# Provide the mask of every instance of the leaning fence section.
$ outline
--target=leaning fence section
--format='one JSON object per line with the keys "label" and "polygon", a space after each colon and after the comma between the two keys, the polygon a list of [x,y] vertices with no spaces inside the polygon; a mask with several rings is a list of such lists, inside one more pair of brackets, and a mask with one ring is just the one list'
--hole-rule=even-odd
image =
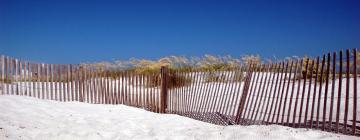
{"label": "leaning fence section", "polygon": [[329,53],[314,59],[306,58],[286,61],[268,64],[251,64],[229,70],[205,70],[201,71],[195,70],[188,72],[176,72],[172,74],[178,77],[182,77],[180,82],[185,83],[180,87],[176,87],[169,90],[168,103],[169,105],[168,112],[177,114],[212,123],[223,125],[227,125],[238,124],[242,125],[265,124],[276,124],[299,128],[308,128],[319,129],[325,131],[355,135],[360,136],[360,110],[358,106],[360,101],[358,95],[357,84],[359,70],[357,66],[359,63],[357,49]]}
{"label": "leaning fence section", "polygon": [[25,61],[1,55],[0,62],[0,94],[26,96],[59,101],[77,101],[96,104],[122,104],[145,109],[153,112],[178,114],[203,121],[221,125],[232,125],[275,124],[301,128],[310,128],[333,132],[360,136],[360,114],[358,90],[358,64],[360,63],[357,50],[349,50],[331,53],[312,59],[306,58],[266,64],[252,63],[244,64],[238,67],[222,69],[170,69],[163,66],[160,71],[140,73],[135,70],[117,71],[96,66],[83,64],[79,65],[44,64]]}

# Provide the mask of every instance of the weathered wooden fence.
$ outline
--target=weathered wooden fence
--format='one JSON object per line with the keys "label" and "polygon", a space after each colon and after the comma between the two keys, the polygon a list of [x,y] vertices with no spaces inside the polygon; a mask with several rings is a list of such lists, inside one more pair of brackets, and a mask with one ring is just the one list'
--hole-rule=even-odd
{"label": "weathered wooden fence", "polygon": [[282,62],[267,64],[250,64],[235,68],[224,70],[170,70],[164,66],[159,72],[138,74],[140,73],[132,71],[111,71],[89,65],[66,65],[42,64],[23,61],[8,57],[2,56],[0,61],[1,79],[1,94],[20,95],[60,101],[76,101],[99,104],[123,104],[146,109],[150,111],[161,113],[173,113],[220,125],[229,125],[238,124],[242,125],[263,124],[275,124],[293,127],[318,129],[333,132],[360,136],[360,110],[358,106],[357,83],[359,69],[357,69],[357,49],[349,50],[331,53],[312,59],[291,60]]}

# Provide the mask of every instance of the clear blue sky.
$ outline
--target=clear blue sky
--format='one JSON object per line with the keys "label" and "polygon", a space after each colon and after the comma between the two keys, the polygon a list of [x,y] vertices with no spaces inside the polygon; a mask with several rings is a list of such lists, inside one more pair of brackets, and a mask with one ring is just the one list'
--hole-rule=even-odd
{"label": "clear blue sky", "polygon": [[11,0],[0,0],[0,54],[11,56],[24,59],[50,63],[71,63],[122,60],[132,58],[157,59],[164,56],[174,55],[189,56],[201,56],[205,54],[220,55],[230,55],[237,57],[246,54],[258,54],[269,59],[274,56],[281,58],[294,55],[301,56],[305,55],[316,56],[331,51],[349,48],[360,48],[360,2],[343,0],[333,1],[329,0],[323,1],[316,0],[310,1],[297,0],[269,1],[252,0],[242,1],[226,1],[222,0],[198,1],[170,1],[130,0],[126,1],[86,0],[88,1],[70,0],[57,1],[53,0],[29,0],[25,1]]}

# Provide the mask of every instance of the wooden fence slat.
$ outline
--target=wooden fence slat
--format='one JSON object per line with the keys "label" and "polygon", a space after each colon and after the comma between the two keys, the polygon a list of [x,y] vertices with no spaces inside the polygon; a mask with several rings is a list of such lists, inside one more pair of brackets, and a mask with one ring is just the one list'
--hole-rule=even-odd
{"label": "wooden fence slat", "polygon": [[[290,126],[290,118],[292,106],[293,99],[294,101],[293,96],[295,91],[295,87],[296,81],[298,70],[299,69],[298,66],[299,60],[296,60],[295,63],[294,70],[295,68],[294,76],[291,78],[293,78],[292,85],[292,89],[290,95],[289,103],[288,112],[286,123],[287,126]],[[290,75],[289,79],[291,77]],[[300,63],[302,63],[301,61]],[[299,85],[298,86],[299,88]],[[297,98],[296,99],[297,101]]]}
{"label": "wooden fence slat", "polygon": [[235,113],[237,108],[235,107],[238,105],[240,90],[242,86],[243,81],[245,76],[243,75],[244,73],[244,67],[246,66],[240,65],[239,68],[236,69],[236,71],[240,79],[235,79],[235,83],[236,81],[237,83],[235,87],[235,91],[234,91],[232,100],[230,104],[234,107],[230,108],[228,108],[229,112],[229,115],[235,117],[236,117],[236,114]]}
{"label": "wooden fence slat", "polygon": [[203,78],[202,79],[203,82],[202,82],[199,93],[199,100],[196,110],[194,111],[198,113],[201,112],[201,108],[203,104],[204,98],[205,93],[204,92],[205,89],[209,83],[206,83],[205,78],[207,74],[208,71],[204,71],[202,75]]}
{"label": "wooden fence slat", "polygon": [[228,89],[226,93],[224,93],[226,96],[223,106],[222,110],[220,110],[220,113],[223,112],[223,114],[227,115],[229,113],[226,111],[229,107],[230,101],[229,101],[231,97],[231,95],[234,95],[232,91],[233,91],[234,85],[233,81],[235,77],[234,78],[235,74],[233,70],[230,70],[228,71],[229,75],[226,81],[229,84]]}
{"label": "wooden fence slat", "polygon": [[339,54],[339,63],[340,61],[339,66],[340,64],[339,69],[339,75],[338,73],[339,77],[338,90],[338,99],[337,104],[336,117],[336,121],[335,132],[338,133],[339,131],[339,125],[340,113],[341,97],[342,77],[343,59],[343,54],[342,49]]}
{"label": "wooden fence slat", "polygon": [[234,74],[232,70],[228,70],[224,73],[228,76],[226,76],[222,79],[224,79],[224,82],[226,82],[224,88],[225,88],[222,96],[221,102],[219,107],[220,107],[218,111],[221,115],[222,114],[226,115],[226,111],[225,113],[224,111],[227,106],[226,106],[229,102],[228,100],[230,95],[231,97],[231,92],[233,85],[233,83],[231,83],[233,78],[234,78]]}
{"label": "wooden fence slat", "polygon": [[[44,65],[46,64],[40,63],[39,64],[39,70],[40,68],[39,73],[40,71],[39,78],[39,82],[40,80],[39,85],[40,90],[39,88],[40,96],[41,100],[42,99],[46,98],[44,96],[45,85],[44,87],[45,79],[45,73],[44,69],[45,71]],[[20,72],[21,67],[19,70],[19,74]]]}
{"label": "wooden fence slat", "polygon": [[81,102],[85,102],[85,97],[84,82],[85,77],[84,74],[85,74],[84,67],[81,65],[79,65],[79,101]]}
{"label": "wooden fence slat", "polygon": [[79,64],[78,75],[79,73],[78,77],[79,75],[79,79],[78,83],[79,81],[78,85],[79,84],[78,88],[79,92],[79,102],[84,102],[84,94],[85,96],[84,91],[84,67],[80,65]]}
{"label": "wooden fence slat", "polygon": [[66,92],[65,85],[64,68],[65,68],[64,65],[60,65],[60,84],[61,86],[60,91],[62,96],[62,100],[60,101],[66,101]]}
{"label": "wooden fence slat", "polygon": [[239,121],[243,121],[240,119],[244,119],[242,117],[244,109],[244,107],[246,100],[247,96],[248,88],[250,85],[251,80],[252,76],[252,74],[254,67],[252,64],[248,64],[248,68],[246,76],[245,84],[243,89],[240,101],[236,115],[236,119],[235,120],[236,124],[240,124],[243,123]]}
{"label": "wooden fence slat", "polygon": [[[21,80],[20,85],[21,95],[24,96],[26,96],[26,87],[27,89],[26,80],[27,79],[26,75],[27,77],[26,72],[26,62],[24,61],[20,61],[20,79],[21,77],[20,82]],[[3,87],[4,89],[4,86]]]}
{"label": "wooden fence slat", "polygon": [[332,131],[332,125],[333,127],[332,123],[333,111],[334,101],[335,87],[336,71],[336,52],[333,52],[332,63],[332,82],[331,93],[330,106],[329,121],[328,131]]}
{"label": "wooden fence slat", "polygon": [[140,95],[139,93],[140,96],[140,100],[139,98],[140,102],[140,107],[143,108],[144,106],[144,94],[141,87],[142,83],[142,74],[139,74],[139,78],[138,76],[139,80],[139,82],[138,87],[137,85]]}
{"label": "wooden fence slat", "polygon": [[325,61],[325,55],[323,55],[321,66],[320,77],[320,83],[319,87],[318,100],[317,106],[316,121],[316,127],[318,130],[319,126],[319,118],[320,114],[319,116],[321,105],[321,99],[322,93],[321,95],[322,91],[323,76]]}
{"label": "wooden fence slat", "polygon": [[129,86],[127,86],[129,78],[128,80],[128,72],[124,72],[123,75],[122,79],[123,83],[123,92],[124,102],[127,106],[128,105],[130,104],[130,100],[129,100],[128,96],[127,92],[128,94],[127,90],[128,88],[127,87]]}
{"label": "wooden fence slat", "polygon": [[59,92],[58,88],[59,90],[58,86],[59,82],[59,66],[58,65],[54,65],[54,78],[55,90],[54,94],[55,92],[54,97],[55,95],[55,100],[58,101]]}
{"label": "wooden fence slat", "polygon": [[[185,94],[184,96],[185,91],[185,87],[184,86],[181,86],[180,89],[179,93],[180,95],[180,110],[179,110],[181,115],[184,115],[185,111],[184,109],[185,103],[184,104],[185,100]],[[184,76],[184,77],[186,76],[184,72],[179,72],[179,76]],[[181,79],[180,81],[181,85],[183,85],[185,83],[184,79]]]}
{"label": "wooden fence slat", "polygon": [[185,105],[186,105],[185,108],[185,112],[189,113],[190,112],[189,109],[191,106],[191,100],[193,95],[192,91],[193,92],[194,85],[193,84],[194,75],[195,75],[191,70],[190,72],[186,72],[187,78],[185,79],[191,79],[190,82],[190,84],[188,83],[189,81],[185,81],[186,83],[184,85],[185,89],[186,87],[185,98],[186,96],[185,100],[186,98]]}
{"label": "wooden fence slat", "polygon": [[208,93],[209,95],[212,93],[208,92],[207,91],[208,87],[209,89],[209,84],[211,83],[207,82],[206,76],[207,78],[207,75],[211,72],[208,70],[204,72],[204,76],[203,80],[204,80],[203,84],[201,88],[202,88],[200,92],[200,100],[198,108],[198,111],[196,112],[204,112],[204,111],[203,107],[205,102],[206,102],[205,96],[206,94],[204,93]]}
{"label": "wooden fence slat", "polygon": [[42,87],[41,88],[42,79],[41,81],[42,75],[41,71],[42,73],[41,67],[42,69],[41,64],[42,63],[37,63],[37,90],[38,98],[41,99],[42,97],[41,93]]}
{"label": "wooden fence slat", "polygon": [[202,80],[200,80],[202,72],[200,71],[194,71],[196,76],[194,83],[195,82],[196,82],[194,86],[195,86],[194,89],[195,90],[191,93],[195,96],[194,97],[192,101],[191,100],[192,104],[190,108],[190,111],[193,112],[197,111],[196,110],[196,108],[199,98],[199,94],[201,94],[197,91],[200,90],[200,86],[199,88],[200,82]]}
{"label": "wooden fence slat", "polygon": [[[146,95],[144,89],[143,87],[142,89],[144,82],[144,74],[140,74],[139,77],[140,80],[139,81],[140,84],[138,85],[140,94],[141,96],[140,100],[141,104],[140,103],[141,108],[145,108],[146,106],[146,101],[145,103],[146,99],[145,101]],[[165,96],[163,100],[165,101],[163,104],[166,105],[166,97]],[[167,108],[163,108],[161,109],[166,109]],[[163,110],[161,111],[164,111],[165,114],[165,111]]]}
{"label": "wooden fence slat", "polygon": [[353,78],[354,76],[353,83],[353,111],[352,130],[352,134],[355,135],[356,131],[357,112],[357,54],[358,56],[357,52],[357,48],[353,49]]}
{"label": "wooden fence slat", "polygon": [[71,65],[65,65],[65,73],[64,71],[65,75],[65,82],[66,88],[64,89],[66,92],[66,100],[64,101],[70,101],[71,97],[70,96],[71,92],[70,94],[70,87],[69,72],[69,66]]}
{"label": "wooden fence slat", "polygon": [[[7,81],[10,82],[11,82],[9,78],[9,59],[7,56],[5,59],[5,82],[7,82]],[[9,94],[9,84],[7,83],[6,84],[5,88],[6,86],[6,94]]]}
{"label": "wooden fence slat", "polygon": [[[276,78],[275,78],[277,74],[277,69],[281,66],[278,64],[276,62],[271,70],[272,72],[271,83],[271,87],[269,82],[270,90],[268,90],[270,91],[265,93],[267,94],[268,92],[268,96],[265,100],[266,100],[266,105],[263,118],[262,121],[262,123],[267,123],[270,121],[266,120],[266,116],[267,117],[269,118],[270,114],[271,113],[267,114],[269,108],[271,96],[272,90],[274,86],[274,83]],[[271,112],[270,110],[269,112]]]}
{"label": "wooden fence slat", "polygon": [[280,92],[282,84],[283,75],[285,67],[284,61],[283,63],[282,61],[281,67],[281,71],[279,70],[280,73],[279,74],[280,78],[277,80],[278,86],[275,87],[275,91],[274,96],[275,104],[274,109],[272,115],[273,116],[272,119],[271,123],[276,124],[275,118],[278,113],[277,114],[277,110],[278,102],[280,97],[279,97],[281,92]]}
{"label": "wooden fence slat", "polygon": [[[284,119],[286,115],[285,114],[286,104],[287,106],[286,102],[287,104],[288,93],[290,86],[292,74],[293,70],[292,72],[293,66],[293,61],[291,61],[290,67],[288,68],[290,68],[289,72],[289,76],[287,82],[288,82],[286,86],[286,88],[284,100],[284,105],[282,111],[283,109],[282,113],[283,115],[282,114],[281,124],[284,125]],[[287,72],[286,70],[286,74],[287,76]],[[291,107],[290,105],[289,108]],[[280,110],[279,113],[280,115]],[[288,113],[290,113],[289,111]],[[286,76],[285,77],[286,79]]]}
{"label": "wooden fence slat", "polygon": [[101,88],[101,84],[100,69],[99,67],[94,67],[94,103],[97,104],[102,104]]}
{"label": "wooden fence slat", "polygon": [[50,64],[49,67],[49,77],[50,75],[49,80],[50,81],[49,84],[50,88],[49,89],[50,91],[49,92],[50,100],[53,100],[54,96],[53,98],[53,64]]}
{"label": "wooden fence slat", "polygon": [[224,78],[222,74],[220,77],[220,81],[219,82],[221,83],[223,79],[224,81],[222,82],[226,82],[224,86],[222,83],[222,90],[219,95],[220,95],[219,100],[220,101],[218,105],[215,110],[217,111],[215,112],[220,112],[221,114],[221,109],[223,105],[224,99],[225,101],[225,96],[227,96],[226,93],[228,92],[229,86],[228,88],[229,82],[225,81],[228,80],[225,78],[230,77],[230,72],[226,71],[224,71],[224,76],[225,74]]}
{"label": "wooden fence slat", "polygon": [[[309,79],[308,90],[306,104],[305,112],[304,121],[304,127],[307,128],[308,128],[307,124],[307,120],[309,107],[310,96],[311,94],[312,80],[314,78],[312,78],[314,66],[314,60],[312,60],[311,63],[311,65],[309,69],[310,71],[310,75]],[[307,72],[305,76],[307,77]]]}
{"label": "wooden fence slat", "polygon": [[75,95],[74,91],[74,87],[73,82],[74,84],[73,71],[73,66],[71,63],[69,66],[69,84],[68,82],[69,86],[69,92],[70,94],[69,99],[70,97],[69,101],[74,101],[74,95]]}
{"label": "wooden fence slat", "polygon": [[134,85],[133,85],[135,96],[135,106],[138,107],[139,107],[139,95],[137,86],[138,80],[138,74],[136,73],[134,73],[133,77],[134,75]]}
{"label": "wooden fence slat", "polygon": [[108,104],[113,104],[113,97],[111,89],[111,88],[110,82],[111,83],[110,79],[111,81],[110,72],[106,72],[106,86],[107,84],[106,88],[108,99]]}
{"label": "wooden fence slat", "polygon": [[301,127],[301,121],[303,109],[303,105],[305,93],[306,83],[307,78],[308,66],[309,62],[309,58],[307,58],[305,62],[306,63],[305,66],[305,75],[302,75],[304,79],[303,81],[303,85],[301,99],[300,106],[298,123],[298,127]]}
{"label": "wooden fence slat", "polygon": [[230,88],[228,92],[229,95],[227,97],[225,101],[225,105],[226,104],[220,112],[222,112],[226,115],[230,115],[230,112],[228,112],[229,110],[227,109],[231,108],[230,105],[230,104],[233,100],[235,95],[236,94],[232,92],[234,92],[234,88],[236,88],[235,86],[236,82],[235,84],[236,80],[236,70],[233,70],[232,72],[232,76],[229,80],[228,78],[228,82],[231,82],[231,84]]}
{"label": "wooden fence slat", "polygon": [[9,68],[10,68],[9,72],[9,76],[10,84],[9,83],[10,87],[10,94],[13,95],[14,95],[14,91],[13,84],[14,80],[13,73],[14,73],[13,66],[13,60],[11,57],[9,60]]}
{"label": "wooden fence slat", "polygon": [[60,77],[60,84],[61,88],[60,86],[61,98],[62,96],[61,101],[66,101],[66,97],[65,94],[66,96],[65,90],[66,92],[65,87],[64,82],[65,84],[64,79],[64,65],[60,65],[60,75],[59,73]]}
{"label": "wooden fence slat", "polygon": [[1,55],[1,74],[0,72],[1,76],[1,94],[4,95],[4,89],[5,91],[4,85],[5,85],[4,70],[4,57],[5,56]]}
{"label": "wooden fence slat", "polygon": [[[283,70],[282,73],[283,76],[284,74],[284,77],[280,78],[283,79],[283,83],[282,85],[280,99],[279,103],[279,107],[277,113],[274,114],[277,114],[276,120],[276,124],[278,124],[280,115],[281,113],[282,102],[285,89],[286,79],[287,73],[288,71],[289,61],[286,62],[285,71],[285,76]],[[280,87],[281,87],[280,85],[279,89],[280,91]],[[284,70],[284,67],[283,69]],[[276,107],[275,108],[276,110]]]}
{"label": "wooden fence slat", "polygon": [[57,74],[58,80],[57,78],[58,92],[58,98],[59,96],[58,100],[60,101],[64,101],[61,99],[63,99],[62,88],[62,77],[61,73],[62,69],[62,65],[60,64],[58,64],[57,70]]}
{"label": "wooden fence slat", "polygon": [[[151,97],[152,103],[153,112],[158,112],[158,105],[156,99],[156,89],[158,85],[157,76],[158,76],[157,73],[153,73],[152,76],[153,83],[151,91],[152,99]],[[179,113],[180,111],[180,106],[179,108]],[[180,88],[179,91],[180,93]],[[179,101],[180,103],[180,98]]]}
{"label": "wooden fence slat", "polygon": [[107,104],[108,102],[107,96],[106,92],[107,94],[106,81],[106,75],[105,71],[101,71],[100,75],[99,79],[100,77],[100,83],[101,87],[100,85],[101,89],[100,87],[101,96],[101,100],[102,104]]}
{"label": "wooden fence slat", "polygon": [[128,93],[130,97],[130,100],[131,106],[135,106],[135,94],[133,86],[134,84],[134,78],[133,73],[129,73],[130,82],[129,91]]}
{"label": "wooden fence slat", "polygon": [[[315,73],[315,83],[314,81],[315,85],[314,83],[313,97],[311,110],[310,121],[310,126],[308,127],[312,128],[313,126],[314,108],[315,109],[316,93],[317,93],[316,90],[317,92],[316,88],[317,90],[318,76],[319,64],[320,58],[318,57],[316,58]],[[311,90],[310,88],[309,90]]]}
{"label": "wooden fence slat", "polygon": [[14,91],[13,93],[12,82],[13,82],[12,75],[13,74],[12,69],[13,68],[12,65],[12,60],[9,56],[8,61],[8,70],[9,68],[8,76],[9,82],[8,86],[9,84],[8,88],[9,86],[8,90],[9,88],[8,94],[13,95]]}
{"label": "wooden fence slat", "polygon": [[260,68],[261,66],[256,65],[256,68],[254,72],[254,80],[252,80],[252,84],[251,84],[249,92],[247,92],[247,97],[248,97],[245,103],[244,111],[243,116],[244,119],[249,119],[250,110],[253,102],[254,98],[252,94],[253,94],[253,89],[256,88],[258,81],[260,73]]}
{"label": "wooden fence slat", "polygon": [[13,95],[17,95],[17,91],[16,87],[17,83],[17,70],[16,59],[14,58],[12,58],[12,80],[13,82],[12,87],[12,91]]}
{"label": "wooden fence slat", "polygon": [[116,99],[116,104],[120,104],[120,91],[119,93],[120,89],[119,91],[120,86],[119,88],[120,83],[119,78],[119,76],[120,78],[119,73],[115,73],[114,76],[115,74],[114,80],[113,78],[114,84],[113,83],[114,91]]}
{"label": "wooden fence slat", "polygon": [[[20,60],[18,60],[18,81],[17,79],[18,83],[17,82],[18,95],[24,96],[23,95],[23,86],[24,88],[23,83],[23,77],[24,75],[22,73],[23,66],[23,62]],[[1,72],[0,74],[1,76]]]}
{"label": "wooden fence slat", "polygon": [[127,93],[127,86],[128,82],[127,71],[126,71],[122,73],[122,88],[123,86],[122,90],[123,98],[123,102],[125,105],[129,105],[129,101]]}
{"label": "wooden fence slat", "polygon": [[111,73],[110,80],[111,91],[113,99],[113,101],[112,99],[113,104],[117,104],[117,99],[116,84],[116,75],[113,73]]}
{"label": "wooden fence slat", "polygon": [[59,82],[58,80],[59,87],[58,91],[59,89],[59,97],[61,102],[65,101],[64,100],[64,92],[63,88],[64,90],[63,85],[63,65],[59,65],[58,70]]}
{"label": "wooden fence slat", "polygon": [[329,81],[330,65],[330,57],[331,59],[330,53],[328,53],[327,58],[326,68],[326,72],[325,77],[326,75],[325,83],[326,81],[325,86],[324,102],[323,109],[323,118],[322,121],[323,119],[322,123],[323,122],[322,128],[323,132],[325,130],[326,122],[326,113],[327,103],[328,93]]}
{"label": "wooden fence slat", "polygon": [[18,88],[19,84],[18,86],[19,79],[18,75],[19,77],[18,70],[19,72],[18,60],[16,59],[14,59],[15,75],[14,73],[15,77],[14,79],[15,81],[15,91],[16,95],[19,95],[19,86]]}
{"label": "wooden fence slat", "polygon": [[17,95],[21,95],[20,94],[21,91],[20,91],[22,87],[21,86],[21,77],[20,68],[21,70],[20,65],[20,60],[18,59],[16,59],[16,89]]}
{"label": "wooden fence slat", "polygon": [[[216,82],[217,83],[215,89],[213,100],[211,106],[211,108],[209,112],[216,112],[216,107],[218,100],[218,95],[220,91],[221,82],[220,84],[220,82]],[[202,86],[205,84],[203,83],[201,87],[200,91],[200,93],[202,93],[200,96],[201,99],[201,95],[203,94],[203,91],[201,89],[203,88]],[[208,71],[203,73],[205,74],[204,75],[207,75],[206,74],[208,72],[210,75],[210,71]],[[206,81],[205,77],[206,76],[204,76],[203,81]],[[212,80],[214,79],[209,79]],[[213,83],[215,84],[215,82]]]}
{"label": "wooden fence slat", "polygon": [[52,70],[51,73],[51,87],[52,87],[51,91],[50,95],[51,93],[51,100],[56,100],[56,89],[57,91],[56,87],[55,82],[56,84],[56,68],[55,64],[52,64],[51,69]]}
{"label": "wooden fence slat", "polygon": [[48,76],[49,78],[48,73],[48,64],[43,64],[43,72],[44,76],[43,81],[44,85],[43,92],[44,99],[48,99],[48,81],[49,83]]}
{"label": "wooden fence slat", "polygon": [[99,90],[101,90],[102,102],[104,104],[108,104],[107,88],[106,81],[106,72],[104,71],[102,71],[100,75],[101,80],[100,81],[101,85],[101,89]]}
{"label": "wooden fence slat", "polygon": [[135,97],[133,90],[134,88],[131,87],[135,84],[132,83],[134,82],[133,77],[133,75],[130,71],[128,74],[129,81],[128,79],[128,89],[127,87],[128,91],[127,93],[129,96],[129,104],[132,106],[134,106],[135,102],[134,104],[135,99],[134,101],[134,95]]}
{"label": "wooden fence slat", "polygon": [[[258,103],[259,97],[260,95],[260,100],[261,101],[263,94],[264,87],[263,86],[263,82],[265,86],[267,75],[267,74],[266,70],[268,69],[268,65],[263,65],[261,70],[258,72],[261,73],[261,77],[260,84],[257,89],[256,92],[257,90],[256,94],[256,98],[253,109],[251,110],[253,110],[250,118],[249,118],[251,121],[251,123],[255,123],[254,122],[255,121],[258,111],[260,107],[260,103],[259,101],[259,106]],[[256,111],[256,114],[255,119],[254,119],[253,118]],[[265,76],[265,82],[264,79],[264,74]],[[260,92],[261,90],[262,88],[262,92]],[[253,120],[255,120],[253,122],[252,119]]]}
{"label": "wooden fence slat", "polygon": [[346,51],[346,84],[345,93],[346,91],[345,98],[345,105],[344,120],[344,124],[343,133],[347,134],[347,124],[348,118],[349,102],[349,96],[350,86],[349,88],[350,84],[350,51],[348,48]]}
{"label": "wooden fence slat", "polygon": [[201,73],[197,71],[192,71],[194,74],[194,80],[193,78],[194,82],[193,86],[193,91],[192,93],[193,97],[191,101],[190,112],[194,112],[195,110],[194,111],[194,106],[195,106],[197,102],[197,97],[199,97],[195,95],[198,95],[199,86],[200,82],[199,78]]}
{"label": "wooden fence slat", "polygon": [[12,89],[13,91],[12,84],[13,80],[12,79],[12,60],[9,56],[8,58],[8,64],[7,62],[8,66],[8,73],[7,71],[8,75],[7,73],[8,77],[7,75],[9,82],[10,83],[6,85],[9,85],[7,87],[9,96],[10,95],[12,95],[13,94]]}
{"label": "wooden fence slat", "polygon": [[75,90],[74,88],[75,92],[74,92],[75,94],[75,101],[80,101],[80,69],[78,65],[76,65],[74,69],[74,75],[75,79],[74,84]]}
{"label": "wooden fence slat", "polygon": [[272,120],[270,123],[270,119],[271,115],[274,115],[273,116],[272,118],[274,118],[275,112],[273,112],[273,114],[271,114],[273,108],[275,97],[277,93],[276,90],[277,92],[278,83],[279,81],[280,69],[282,69],[281,65],[282,65],[282,63],[280,64],[279,62],[278,66],[279,65],[277,69],[275,69],[276,73],[277,73],[276,76],[275,84],[272,98],[270,105],[268,117],[266,123],[269,124],[269,123],[272,124],[274,120],[272,119]]}
{"label": "wooden fence slat", "polygon": [[61,65],[60,68],[60,86],[61,84],[60,90],[62,97],[62,101],[66,101],[66,92],[65,83],[64,68],[65,65]]}
{"label": "wooden fence slat", "polygon": [[103,73],[103,78],[102,76],[103,80],[103,88],[104,102],[106,104],[110,104],[108,88],[108,80],[107,73],[105,70]]}
{"label": "wooden fence slat", "polygon": [[[178,112],[178,100],[179,102],[178,97],[178,89],[179,89],[177,86],[173,88],[173,91],[171,95],[172,95],[174,101],[172,102],[174,103],[173,112],[171,113],[177,114]],[[174,70],[172,73],[173,78],[174,77],[177,77],[177,70]],[[177,85],[177,82],[176,83]]]}
{"label": "wooden fence slat", "polygon": [[210,86],[210,82],[207,82],[206,76],[211,73],[210,72],[208,69],[204,74],[204,84],[203,84],[201,92],[200,91],[201,95],[200,94],[201,98],[200,103],[198,110],[199,108],[198,112],[203,112],[207,111],[203,108],[204,104],[208,101],[207,100],[205,97],[207,92],[210,96],[212,94],[208,91],[211,91],[209,90],[211,87],[215,87],[214,86]]}
{"label": "wooden fence slat", "polygon": [[[146,95],[143,87],[144,81],[144,75],[143,74],[139,75],[141,76],[140,79],[140,85],[139,85],[141,96],[142,108],[145,108],[146,106],[146,101],[145,103],[146,99],[145,101]],[[164,100],[166,101],[167,97],[166,96]],[[166,102],[164,103],[165,105],[166,107]]]}
{"label": "wooden fence slat", "polygon": [[[256,83],[254,87],[252,98],[253,101],[254,99],[254,102],[251,103],[247,117],[250,121],[250,124],[253,117],[254,113],[256,109],[257,103],[260,95],[258,94],[261,92],[259,92],[261,85],[262,85],[264,76],[263,69],[265,69],[265,65],[263,64],[264,65],[260,65],[259,68],[258,72],[258,76],[257,76],[258,78],[255,83]],[[253,103],[253,105],[251,104]]]}
{"label": "wooden fence slat", "polygon": [[199,73],[198,75],[197,71],[195,71],[191,70],[191,73],[193,73],[193,77],[191,81],[192,85],[191,85],[192,87],[191,92],[192,100],[190,101],[191,103],[189,110],[190,112],[194,112],[194,107],[196,103],[197,92],[196,92],[198,88],[199,78]]}
{"label": "wooden fence slat", "polygon": [[[146,81],[147,81],[146,85],[147,93],[147,106],[150,111],[151,111],[152,108],[151,103],[151,88],[152,90],[151,83],[151,74],[147,74]],[[171,93],[171,94],[173,98],[173,94],[175,93]],[[174,106],[173,105],[173,109],[172,111],[174,110]]]}
{"label": "wooden fence slat", "polygon": [[9,68],[10,68],[9,72],[9,76],[10,84],[9,83],[10,87],[10,94],[13,95],[14,95],[14,91],[13,84],[14,80],[13,73],[14,73],[13,66],[13,60],[11,57],[9,60]]}
{"label": "wooden fence slat", "polygon": [[[138,107],[139,107],[139,95],[137,86],[138,80],[138,74],[136,73],[134,73],[133,77],[134,75],[134,85],[133,85],[135,96],[135,106]],[[159,113],[158,111],[157,113]]]}
{"label": "wooden fence slat", "polygon": [[23,82],[22,87],[23,85],[22,90],[23,90],[22,93],[23,91],[22,95],[27,96],[27,86],[28,88],[27,81],[28,83],[27,79],[28,81],[28,77],[27,62],[25,61],[23,61]]}
{"label": "wooden fence slat", "polygon": [[95,85],[95,72],[94,68],[90,66],[89,68],[90,72],[89,76],[90,92],[90,103],[94,104],[95,102],[96,104],[95,97],[95,92],[96,94]]}
{"label": "wooden fence slat", "polygon": [[[123,87],[124,89],[123,84],[123,72],[120,72],[118,76],[118,80],[117,78],[118,82],[118,88],[119,100],[119,104],[124,104]],[[148,86],[144,87],[147,88],[147,87]]]}
{"label": "wooden fence slat", "polygon": [[[214,79],[210,80],[214,82],[214,85],[212,89],[210,90],[213,92],[213,96],[212,101],[209,97],[210,93],[209,95],[205,94],[206,98],[205,107],[209,107],[205,112],[214,112],[215,110],[216,105],[217,101],[217,95],[220,91],[220,84],[221,86],[220,81],[219,83],[216,79],[216,76],[215,76],[211,77]],[[219,73],[222,73],[222,71],[219,71]],[[210,99],[209,101],[208,103],[208,99]],[[216,75],[216,71],[215,74]],[[215,84],[216,82],[216,86]],[[212,86],[211,84],[210,86]],[[208,93],[207,91],[206,93]],[[209,106],[208,105],[209,102]]]}
{"label": "wooden fence slat", "polygon": [[[186,93],[185,95],[186,91],[186,87],[184,86],[182,86],[181,89],[180,93],[181,95],[181,112],[184,116],[186,113],[185,109],[186,105]],[[185,84],[185,80],[187,76],[185,72],[181,72],[181,75],[185,77],[185,79],[182,79],[181,82],[182,84],[180,85],[184,85]]]}
{"label": "wooden fence slat", "polygon": [[[296,118],[297,110],[298,101],[300,93],[301,80],[299,78],[298,80],[298,85],[297,92],[295,100],[295,104],[294,102],[295,106],[294,109],[293,113],[294,111],[293,118],[292,123],[293,123],[292,127],[295,127],[296,125],[296,121],[295,123]],[[301,75],[302,73],[302,69],[304,60],[302,59],[300,62],[300,67],[299,67],[300,69],[299,74],[300,72],[300,76],[303,76]]]}
{"label": "wooden fence slat", "polygon": [[[262,122],[262,123],[264,122],[269,102],[270,96],[268,96],[269,91],[269,87],[271,88],[270,84],[272,84],[274,80],[273,80],[276,74],[275,73],[273,70],[276,68],[276,64],[271,64],[266,72],[270,74],[267,74],[267,78],[264,80],[267,81],[266,84],[265,88],[263,88],[263,90],[261,94],[264,96],[263,99],[264,97],[263,101],[262,106],[260,111],[263,115],[262,118],[260,114],[260,119]],[[264,109],[266,108],[266,110],[264,113]],[[255,118],[256,120],[256,115]],[[270,79],[267,79],[268,78]]]}
{"label": "wooden fence slat", "polygon": [[40,91],[38,91],[42,93],[40,94],[42,99],[44,99],[44,87],[45,89],[44,85],[45,81],[44,76],[45,76],[44,69],[44,65],[46,64],[40,63],[39,62],[40,73],[39,71],[40,75],[39,73],[40,78],[39,76],[40,81],[39,84],[41,87],[40,86]]}

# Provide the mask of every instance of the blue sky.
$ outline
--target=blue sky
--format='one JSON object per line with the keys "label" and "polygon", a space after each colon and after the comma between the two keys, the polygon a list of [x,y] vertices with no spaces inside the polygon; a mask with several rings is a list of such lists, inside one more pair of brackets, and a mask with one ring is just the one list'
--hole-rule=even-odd
{"label": "blue sky", "polygon": [[360,48],[360,2],[343,0],[333,1],[303,1],[290,0],[266,1],[257,0],[237,1],[212,0],[206,1],[148,1],[134,0],[122,1],[90,0],[86,1],[74,0],[43,0],[22,1],[12,0],[0,0],[0,54],[33,61],[51,63],[72,63],[123,60],[132,58],[157,59],[161,57],[172,55],[188,56],[201,56],[205,54],[218,55],[230,55],[236,57],[246,54],[258,54],[266,58],[282,58],[295,55],[302,56],[306,54],[312,56],[322,55],[324,53],[349,48]]}

